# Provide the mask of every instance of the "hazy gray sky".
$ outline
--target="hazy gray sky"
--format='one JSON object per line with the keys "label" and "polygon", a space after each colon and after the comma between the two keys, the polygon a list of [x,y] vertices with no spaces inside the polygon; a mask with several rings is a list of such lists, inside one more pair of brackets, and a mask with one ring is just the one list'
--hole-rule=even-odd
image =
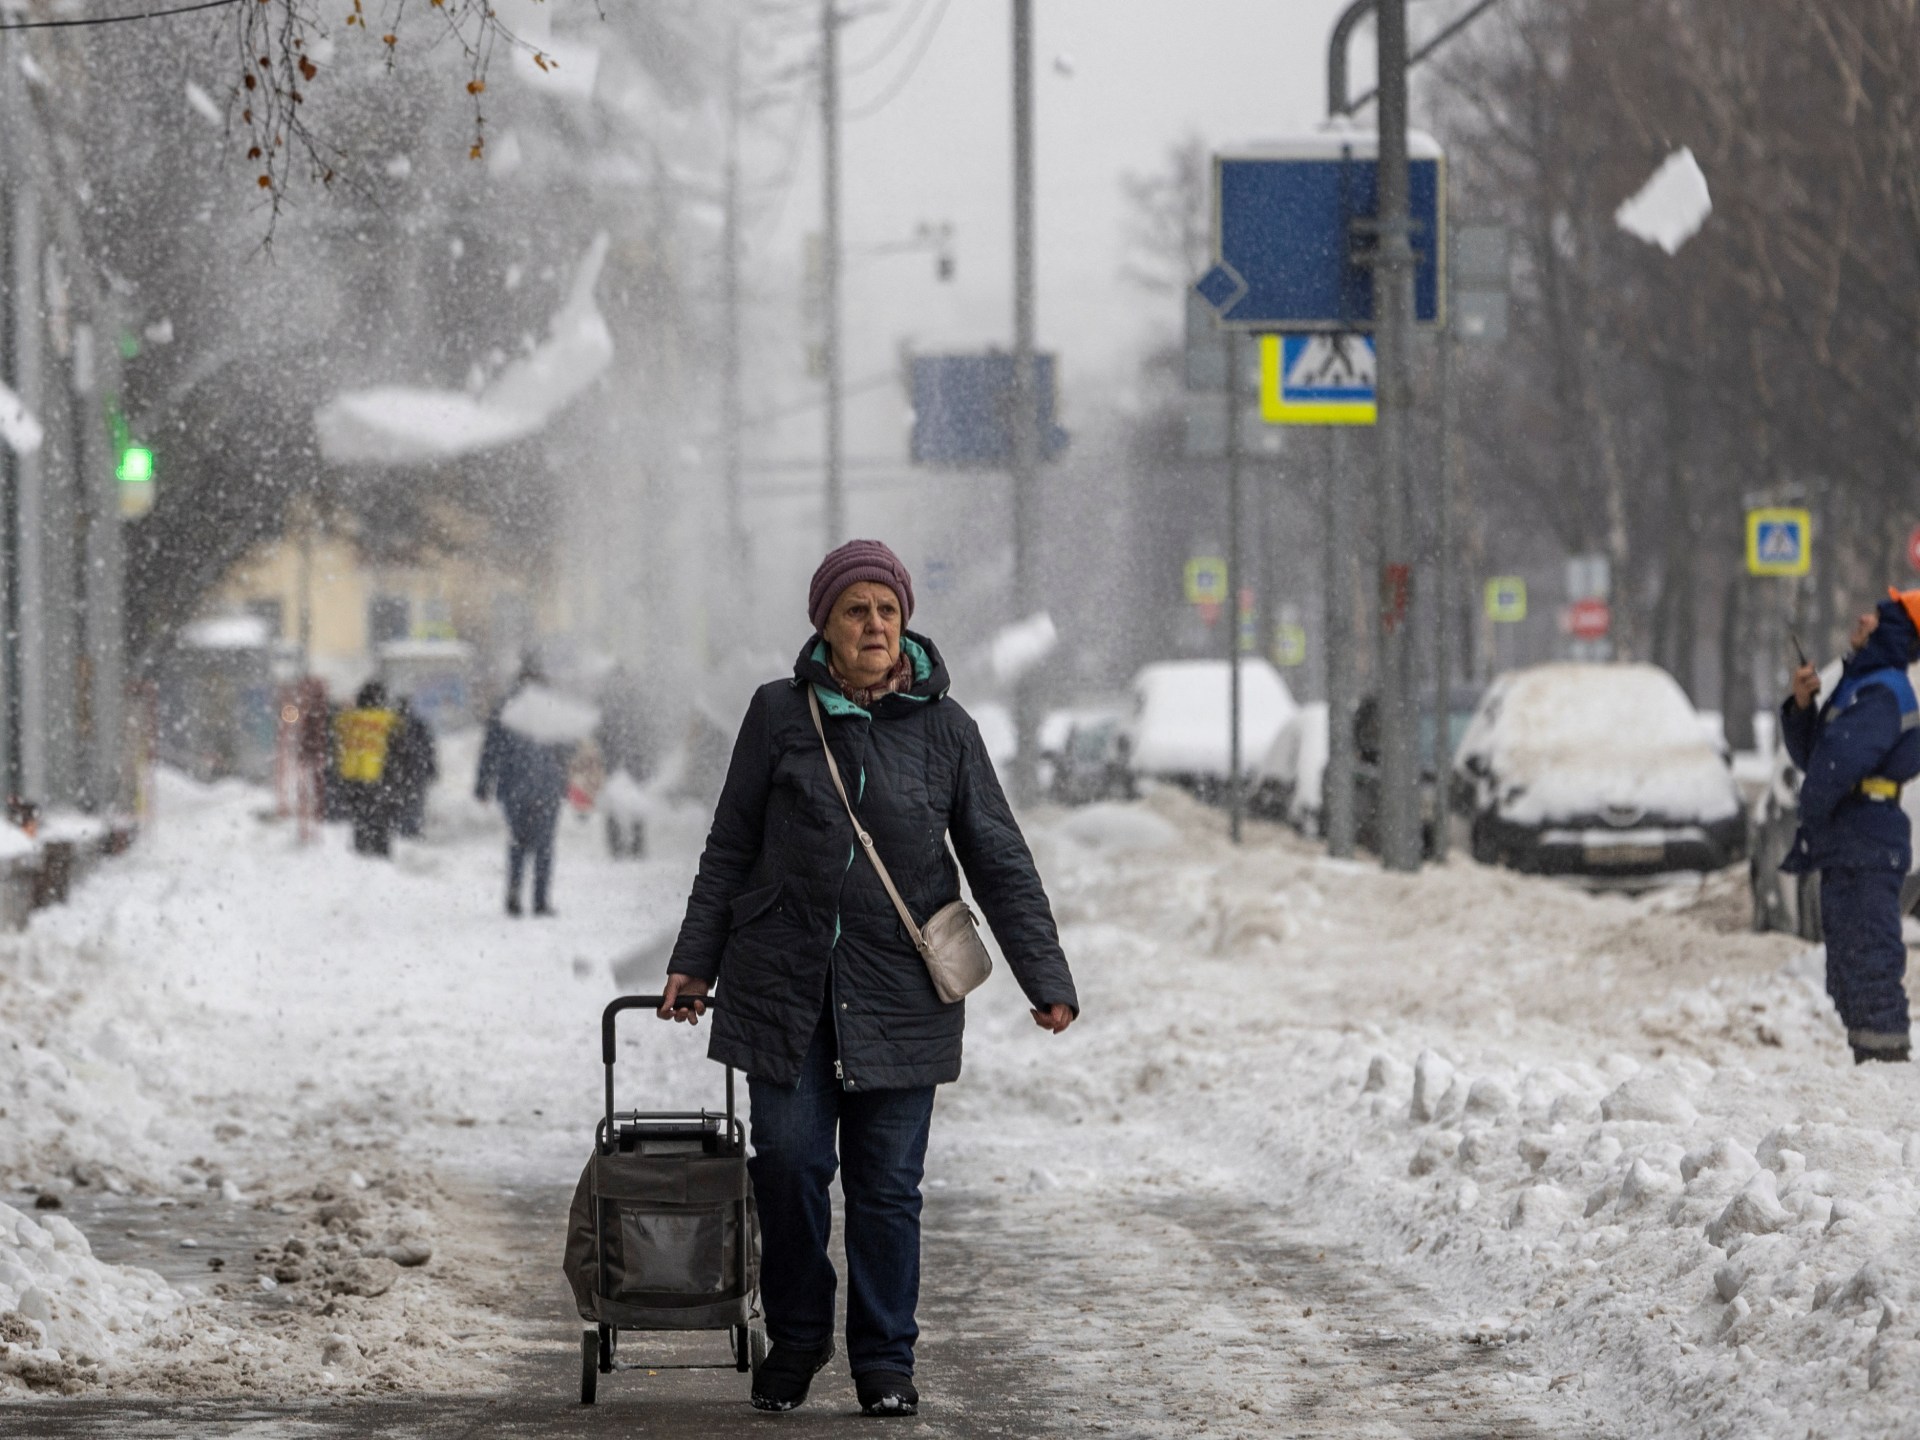
{"label": "hazy gray sky", "polygon": [[[1177,303],[1124,282],[1126,218],[1121,177],[1161,167],[1170,148],[1190,132],[1215,147],[1311,129],[1325,112],[1325,40],[1343,0],[1037,0],[1036,80],[1041,341],[1061,353],[1068,392],[1081,403],[1129,383],[1146,337],[1177,324]],[[1011,6],[1008,0],[945,0],[943,21],[910,81],[880,114],[846,124],[844,150],[848,377],[857,378],[893,367],[903,340],[922,350],[1007,345],[1011,337]],[[797,267],[806,232],[820,227],[819,147],[810,135],[779,228],[759,242],[767,261]],[[863,258],[859,247],[905,238],[920,221],[952,222],[957,232],[958,277],[940,285],[927,255]],[[914,48],[909,41],[871,70],[846,81],[845,109],[853,114],[890,86]],[[881,45],[910,0],[898,1],[846,30],[843,54],[852,66]],[[857,444],[877,445],[876,419],[898,432],[899,393],[881,391],[849,412]],[[1371,66],[1370,50],[1357,55],[1356,73]],[[1071,75],[1054,65],[1069,56]]]}

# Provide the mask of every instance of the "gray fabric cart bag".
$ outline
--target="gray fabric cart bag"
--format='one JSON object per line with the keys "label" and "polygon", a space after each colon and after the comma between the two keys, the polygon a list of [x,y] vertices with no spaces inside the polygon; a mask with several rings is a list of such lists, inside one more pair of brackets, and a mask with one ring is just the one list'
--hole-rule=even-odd
{"label": "gray fabric cart bag", "polygon": [[[759,1266],[756,1217],[742,1145],[731,1153],[703,1153],[701,1140],[647,1137],[645,1120],[622,1125],[621,1150],[593,1154],[584,1169],[572,1205],[564,1265],[582,1319],[625,1329],[672,1330],[714,1329],[749,1323],[757,1290]],[[738,1140],[714,1133],[710,1139],[726,1146]]]}
{"label": "gray fabric cart bag", "polygon": [[[749,1344],[756,1336],[759,1254],[757,1217],[748,1173],[745,1129],[735,1110],[734,1071],[727,1067],[725,1112],[615,1112],[614,1101],[615,1024],[621,1010],[658,1008],[661,996],[625,996],[608,1004],[601,1019],[606,1109],[571,1206],[563,1264],[580,1316],[598,1327],[600,1371],[611,1370],[611,1342],[619,1330],[734,1330],[739,1369],[746,1369]],[[590,1374],[582,1394],[591,1401]]]}

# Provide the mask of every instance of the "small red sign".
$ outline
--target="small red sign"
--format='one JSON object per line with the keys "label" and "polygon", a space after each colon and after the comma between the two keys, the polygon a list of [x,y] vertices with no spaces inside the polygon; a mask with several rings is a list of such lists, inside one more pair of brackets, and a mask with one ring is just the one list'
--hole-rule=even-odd
{"label": "small red sign", "polygon": [[1907,543],[1906,552],[1909,563],[1916,571],[1920,571],[1920,526],[1916,526],[1910,533]]}
{"label": "small red sign", "polygon": [[1599,599],[1587,599],[1575,602],[1569,608],[1567,619],[1569,633],[1576,638],[1584,640],[1596,640],[1605,638],[1609,634],[1611,621],[1610,608],[1607,602]]}

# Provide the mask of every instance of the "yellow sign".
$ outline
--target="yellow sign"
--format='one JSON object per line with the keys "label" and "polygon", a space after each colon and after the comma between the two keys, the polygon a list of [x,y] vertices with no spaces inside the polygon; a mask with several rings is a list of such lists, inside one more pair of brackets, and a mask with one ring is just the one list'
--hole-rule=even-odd
{"label": "yellow sign", "polygon": [[1517,623],[1525,620],[1527,615],[1527,591],[1524,579],[1519,576],[1494,577],[1487,582],[1485,589],[1485,614],[1489,620],[1501,623]]}
{"label": "yellow sign", "polygon": [[1795,577],[1807,575],[1811,568],[1811,514],[1807,509],[1795,507],[1766,507],[1748,510],[1746,520],[1747,571],[1754,576]]}
{"label": "yellow sign", "polygon": [[1259,339],[1261,416],[1270,424],[1334,425],[1372,425],[1376,423],[1375,357],[1372,338],[1356,334],[1260,335]]}
{"label": "yellow sign", "polygon": [[1276,630],[1273,657],[1276,665],[1287,668],[1296,667],[1305,663],[1307,655],[1307,638],[1305,628],[1297,623],[1280,622]]}
{"label": "yellow sign", "polygon": [[1226,598],[1227,562],[1221,557],[1194,557],[1186,563],[1184,574],[1185,593],[1187,601],[1194,604],[1224,604]]}

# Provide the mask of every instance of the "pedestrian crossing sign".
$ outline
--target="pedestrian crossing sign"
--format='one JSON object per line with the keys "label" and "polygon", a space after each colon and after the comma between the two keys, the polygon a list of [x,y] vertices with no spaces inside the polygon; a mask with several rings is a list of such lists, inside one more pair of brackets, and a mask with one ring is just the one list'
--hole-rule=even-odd
{"label": "pedestrian crossing sign", "polygon": [[1291,668],[1304,664],[1307,657],[1307,635],[1304,627],[1297,623],[1283,621],[1278,624],[1276,631],[1273,659],[1278,666]]}
{"label": "pedestrian crossing sign", "polygon": [[1765,507],[1748,510],[1746,529],[1747,571],[1754,576],[1795,577],[1807,575],[1811,568],[1811,514],[1807,509],[1795,507]]}
{"label": "pedestrian crossing sign", "polygon": [[1515,576],[1504,576],[1490,579],[1485,586],[1485,614],[1489,620],[1499,623],[1517,623],[1527,618],[1527,590],[1524,578]]}
{"label": "pedestrian crossing sign", "polygon": [[1227,563],[1222,557],[1200,556],[1191,559],[1186,563],[1184,574],[1185,595],[1189,603],[1200,605],[1219,605],[1225,602],[1227,581]]}
{"label": "pedestrian crossing sign", "polygon": [[1262,418],[1269,424],[1372,425],[1377,419],[1375,350],[1372,337],[1350,333],[1262,335],[1260,339],[1260,386]]}

